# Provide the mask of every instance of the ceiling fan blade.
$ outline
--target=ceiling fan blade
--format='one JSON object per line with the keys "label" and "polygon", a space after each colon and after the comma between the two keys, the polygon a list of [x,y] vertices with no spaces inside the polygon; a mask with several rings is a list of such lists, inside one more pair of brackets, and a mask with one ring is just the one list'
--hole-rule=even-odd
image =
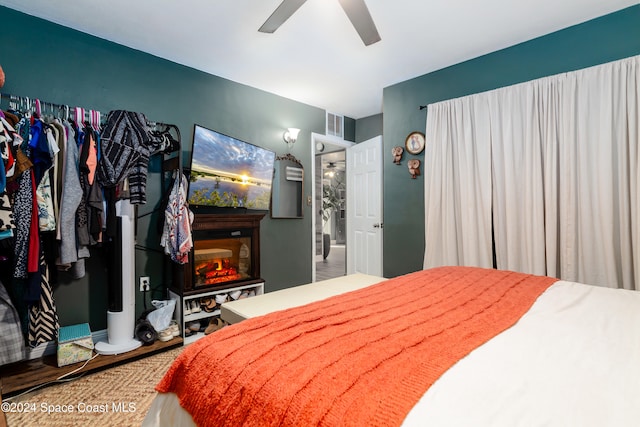
{"label": "ceiling fan blade", "polygon": [[268,33],[273,33],[303,5],[307,0],[283,0],[282,2],[258,30],[259,32]]}
{"label": "ceiling fan blade", "polygon": [[381,38],[379,34],[364,0],[339,0],[340,4],[358,33],[365,45],[368,46],[381,40]]}

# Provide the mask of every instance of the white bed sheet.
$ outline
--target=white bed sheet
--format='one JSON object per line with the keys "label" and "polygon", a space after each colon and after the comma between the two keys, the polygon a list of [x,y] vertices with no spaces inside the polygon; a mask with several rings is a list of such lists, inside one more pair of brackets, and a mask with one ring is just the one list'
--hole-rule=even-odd
{"label": "white bed sheet", "polygon": [[267,314],[275,311],[282,310],[318,301],[337,295],[369,286],[384,280],[386,278],[360,273],[356,273],[334,278],[266,293],[255,297],[236,300],[222,304],[220,317],[225,321],[232,324],[251,318]]}
{"label": "white bed sheet", "polygon": [[[466,356],[434,383],[408,415],[402,426],[563,426],[619,426],[640,426],[640,292],[605,288],[564,281],[559,281],[544,292],[532,307],[515,325]],[[181,408],[174,394],[158,394],[142,426],[194,426],[190,416]]]}

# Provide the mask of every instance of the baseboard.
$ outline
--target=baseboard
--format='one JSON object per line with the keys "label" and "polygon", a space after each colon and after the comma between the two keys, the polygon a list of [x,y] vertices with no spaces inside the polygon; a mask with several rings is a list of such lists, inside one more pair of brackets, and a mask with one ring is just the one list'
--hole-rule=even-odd
{"label": "baseboard", "polygon": [[[49,341],[32,348],[27,348],[27,360],[37,359],[48,355],[55,354],[57,350],[57,345],[56,341]],[[108,336],[107,329],[103,329],[98,331],[92,332],[92,338],[94,343],[100,341],[104,341],[108,340]]]}

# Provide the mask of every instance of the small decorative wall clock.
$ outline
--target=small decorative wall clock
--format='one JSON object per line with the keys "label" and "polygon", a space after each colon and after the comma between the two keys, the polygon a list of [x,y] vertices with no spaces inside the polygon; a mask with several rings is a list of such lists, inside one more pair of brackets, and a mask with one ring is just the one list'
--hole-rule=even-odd
{"label": "small decorative wall clock", "polygon": [[407,151],[411,154],[419,154],[424,150],[425,146],[425,134],[421,132],[417,131],[410,133],[407,137],[405,141],[405,147]]}

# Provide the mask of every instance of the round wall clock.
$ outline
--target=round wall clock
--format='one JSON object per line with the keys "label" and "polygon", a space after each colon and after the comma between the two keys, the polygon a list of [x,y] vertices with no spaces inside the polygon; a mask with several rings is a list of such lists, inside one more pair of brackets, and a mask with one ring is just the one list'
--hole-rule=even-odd
{"label": "round wall clock", "polygon": [[411,154],[419,154],[424,150],[425,146],[425,134],[421,132],[416,131],[409,134],[406,138],[405,143],[405,147],[407,151]]}

